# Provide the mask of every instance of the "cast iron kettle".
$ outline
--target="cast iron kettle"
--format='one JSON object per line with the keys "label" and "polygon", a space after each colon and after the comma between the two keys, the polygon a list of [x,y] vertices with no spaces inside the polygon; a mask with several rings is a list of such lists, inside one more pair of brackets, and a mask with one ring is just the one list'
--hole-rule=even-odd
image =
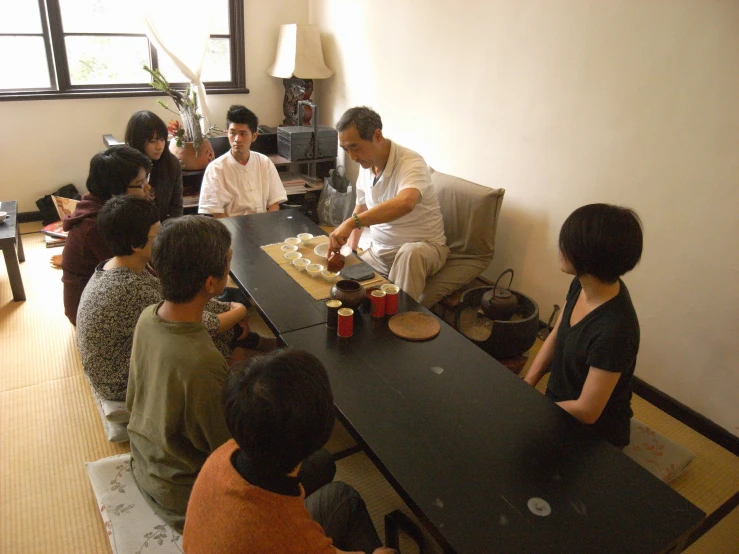
{"label": "cast iron kettle", "polygon": [[[486,316],[492,320],[508,321],[518,309],[518,297],[509,290],[512,284],[514,273],[512,269],[507,269],[497,279],[492,290],[488,291],[482,296],[481,303],[481,308]],[[498,282],[506,273],[510,273],[511,276],[508,289],[501,288],[497,288]]]}

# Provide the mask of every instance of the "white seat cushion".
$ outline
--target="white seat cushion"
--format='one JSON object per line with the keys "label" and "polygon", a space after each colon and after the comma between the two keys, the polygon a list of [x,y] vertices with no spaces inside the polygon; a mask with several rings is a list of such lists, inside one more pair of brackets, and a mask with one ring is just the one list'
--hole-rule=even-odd
{"label": "white seat cushion", "polygon": [[684,471],[695,456],[693,453],[632,417],[630,444],[624,448],[624,453],[664,482],[670,482]]}
{"label": "white seat cushion", "polygon": [[107,437],[110,442],[127,442],[129,438],[127,431],[127,426],[130,416],[126,408],[124,401],[112,401],[104,399],[99,396],[88,380],[88,383],[99,413],[103,427]]}
{"label": "white seat cushion", "polygon": [[176,532],[155,513],[141,494],[132,476],[130,462],[130,454],[121,454],[85,464],[109,539],[114,554],[132,554],[141,552],[169,554],[182,554],[181,535]]}

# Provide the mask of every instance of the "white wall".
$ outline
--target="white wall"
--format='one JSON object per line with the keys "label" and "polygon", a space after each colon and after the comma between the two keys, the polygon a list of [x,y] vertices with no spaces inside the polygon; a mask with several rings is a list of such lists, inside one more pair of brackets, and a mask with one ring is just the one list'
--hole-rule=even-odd
{"label": "white wall", "polygon": [[[133,98],[0,102],[0,119],[2,126],[0,137],[0,200],[18,200],[20,212],[37,211],[35,200],[71,182],[83,193],[91,156],[103,149],[102,135],[111,133],[122,141],[128,117],[137,110],[148,109],[158,113],[166,122],[177,117],[159,106],[156,100],[170,101],[167,96]],[[281,80],[267,75],[266,70],[274,60],[280,24],[286,23],[308,23],[308,0],[245,0],[246,81],[250,94],[226,95],[208,95],[208,104],[215,124],[223,129],[227,108],[235,102],[246,105],[258,115],[262,123],[276,125],[282,120],[282,100],[285,92]]]}
{"label": "white wall", "polygon": [[640,212],[646,230],[643,263],[626,278],[641,321],[642,339],[636,375],[739,435],[739,257],[736,252],[739,228],[739,1],[657,0],[594,2],[587,0],[518,1],[474,0],[454,3],[443,0],[310,0],[310,20],[321,27],[327,63],[337,75],[317,84],[323,123],[335,123],[346,108],[359,104],[370,104],[382,115],[387,136],[420,152],[434,168],[506,191],[498,232],[497,253],[487,275],[495,276],[509,266],[517,272],[513,287],[536,298],[545,319],[555,302],[562,305],[570,278],[558,272],[556,242],[561,223],[577,206],[598,201],[628,205]]}

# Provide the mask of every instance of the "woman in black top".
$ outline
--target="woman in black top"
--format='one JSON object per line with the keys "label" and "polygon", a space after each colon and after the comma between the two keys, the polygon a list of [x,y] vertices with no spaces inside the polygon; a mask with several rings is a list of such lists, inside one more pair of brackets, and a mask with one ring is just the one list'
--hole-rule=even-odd
{"label": "woman in black top", "polygon": [[151,189],[150,197],[158,207],[162,222],[171,217],[180,217],[183,213],[183,196],[182,173],[180,161],[167,149],[167,128],[163,120],[151,111],[138,111],[131,116],[127,125],[125,136],[125,143],[135,148],[150,158],[153,163],[153,168],[149,178]]}
{"label": "woman in black top", "polygon": [[552,370],[545,394],[565,410],[616,446],[625,447],[630,441],[631,397],[631,380],[634,373],[640,338],[638,319],[627,288],[620,277],[635,267],[641,258],[643,243],[641,223],[634,210],[605,204],[591,204],[579,208],[568,217],[561,229],[559,239],[560,270],[575,276],[568,292],[565,306],[554,328],[537,355],[524,380],[534,387],[547,370]]}

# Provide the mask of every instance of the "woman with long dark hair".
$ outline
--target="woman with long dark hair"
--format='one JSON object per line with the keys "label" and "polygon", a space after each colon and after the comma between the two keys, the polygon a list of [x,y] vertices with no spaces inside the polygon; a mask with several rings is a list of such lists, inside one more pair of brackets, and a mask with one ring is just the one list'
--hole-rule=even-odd
{"label": "woman with long dark hair", "polygon": [[128,122],[125,134],[125,143],[135,148],[152,160],[153,166],[149,179],[151,187],[150,197],[158,207],[162,222],[171,217],[180,217],[183,213],[183,196],[182,171],[180,161],[167,149],[167,128],[163,120],[151,111],[142,110],[133,114]]}

